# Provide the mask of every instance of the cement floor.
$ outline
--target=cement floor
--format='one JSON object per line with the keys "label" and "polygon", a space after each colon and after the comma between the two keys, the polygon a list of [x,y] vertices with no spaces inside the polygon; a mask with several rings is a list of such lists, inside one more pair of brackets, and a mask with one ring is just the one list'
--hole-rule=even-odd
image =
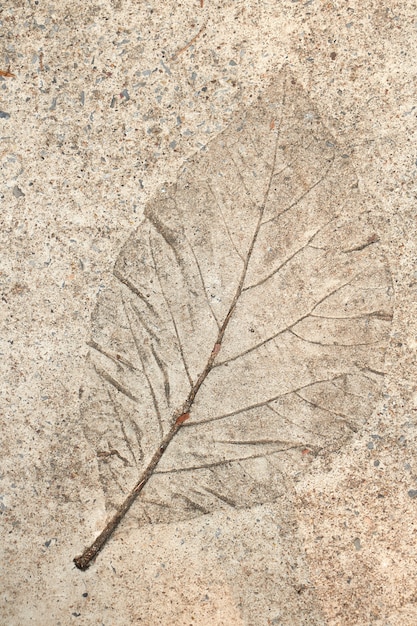
{"label": "cement floor", "polygon": [[[404,2],[255,0],[216,2],[195,0],[161,3],[108,0],[90,4],[73,0],[57,3],[10,0],[1,9],[0,121],[1,137],[2,436],[0,508],[2,515],[1,623],[9,625],[199,625],[411,625],[416,623],[416,513],[417,339],[416,100],[415,67],[417,12],[414,4]],[[387,260],[392,279],[394,308],[380,392],[367,422],[342,445],[329,446],[303,462],[305,471],[285,486],[285,497],[248,507],[215,511],[189,519],[139,526],[134,506],[92,567],[83,573],[71,561],[100,532],[108,516],[96,453],[81,427],[79,390],[86,380],[85,364],[91,336],[91,319],[99,295],[111,289],[114,264],[123,246],[142,221],[144,209],[165,181],[174,183],[183,164],[220,135],[239,112],[247,111],[286,66],[342,153],[349,157],[369,213],[378,227],[378,248]]]}

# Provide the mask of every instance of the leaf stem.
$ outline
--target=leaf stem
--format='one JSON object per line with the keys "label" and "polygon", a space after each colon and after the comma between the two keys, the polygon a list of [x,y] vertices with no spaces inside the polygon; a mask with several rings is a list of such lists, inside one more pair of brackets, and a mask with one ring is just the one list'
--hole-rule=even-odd
{"label": "leaf stem", "polygon": [[84,571],[88,569],[92,562],[113,534],[119,524],[149,480],[162,457],[167,447],[186,419],[183,412],[176,419],[169,431],[162,441],[147,467],[136,484],[120,507],[95,540],[80,556],[74,558],[74,562],[77,568]]}

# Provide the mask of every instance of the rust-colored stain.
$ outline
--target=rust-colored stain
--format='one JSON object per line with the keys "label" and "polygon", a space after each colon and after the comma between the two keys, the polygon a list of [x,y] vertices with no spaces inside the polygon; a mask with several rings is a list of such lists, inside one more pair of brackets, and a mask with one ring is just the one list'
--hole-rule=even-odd
{"label": "rust-colored stain", "polygon": [[181,425],[182,424],[187,420],[189,419],[190,415],[189,411],[188,413],[184,413],[177,418],[176,423],[177,425]]}

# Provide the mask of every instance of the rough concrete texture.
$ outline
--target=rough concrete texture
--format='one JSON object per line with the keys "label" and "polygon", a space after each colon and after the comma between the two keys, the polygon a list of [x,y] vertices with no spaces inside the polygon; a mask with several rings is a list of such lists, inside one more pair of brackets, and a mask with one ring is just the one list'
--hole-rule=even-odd
{"label": "rough concrete texture", "polygon": [[[2,288],[2,438],[0,507],[2,514],[1,622],[5,624],[169,624],[178,625],[349,624],[410,625],[417,623],[415,586],[417,475],[415,464],[417,395],[415,350],[417,346],[416,309],[417,266],[415,204],[415,61],[416,7],[411,3],[349,2],[230,2],[190,1],[160,4],[113,1],[87,4],[72,0],[54,5],[40,2],[6,2],[1,11],[2,58],[0,85]],[[134,506],[90,570],[81,573],[71,561],[100,531],[111,513],[95,450],[80,414],[79,388],[92,379],[84,367],[92,334],[91,317],[101,295],[111,292],[114,265],[131,234],[141,225],[146,203],[154,202],[161,184],[175,182],[184,163],[227,129],[240,111],[248,110],[286,66],[309,102],[341,155],[347,155],[357,178],[357,190],[379,232],[378,253],[386,256],[392,278],[395,305],[384,368],[386,374],[371,414],[349,438],[302,457],[303,472],[282,481],[286,500],[264,496],[253,507],[218,509],[203,515],[140,525]]]}

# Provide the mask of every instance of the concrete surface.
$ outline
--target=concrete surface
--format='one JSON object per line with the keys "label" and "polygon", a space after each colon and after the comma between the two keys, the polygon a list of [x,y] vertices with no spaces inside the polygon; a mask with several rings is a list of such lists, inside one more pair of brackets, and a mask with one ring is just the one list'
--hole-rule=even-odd
{"label": "concrete surface", "polygon": [[[1,622],[5,624],[172,624],[176,625],[351,624],[405,625],[417,623],[415,586],[417,475],[414,462],[417,401],[415,350],[417,346],[416,311],[417,269],[415,203],[415,61],[416,7],[409,3],[349,2],[195,2],[162,4],[123,2],[80,3],[10,2],[1,8],[2,71],[13,75],[0,78],[2,288],[2,438],[0,507],[2,514]],[[343,444],[316,456],[298,481],[286,485],[286,507],[275,501],[237,510],[220,510],[191,519],[139,527],[133,510],[89,571],[77,571],[72,561],[102,528],[108,515],[96,457],[80,418],[79,388],[86,382],[85,364],[97,297],[110,289],[115,261],[134,230],[142,223],[144,208],[164,182],[175,182],[180,166],[227,127],[235,112],[248,109],[286,64],[343,154],[348,155],[357,176],[359,190],[380,232],[379,249],[387,256],[396,301],[385,365],[386,375],[377,404],[365,424]]]}

